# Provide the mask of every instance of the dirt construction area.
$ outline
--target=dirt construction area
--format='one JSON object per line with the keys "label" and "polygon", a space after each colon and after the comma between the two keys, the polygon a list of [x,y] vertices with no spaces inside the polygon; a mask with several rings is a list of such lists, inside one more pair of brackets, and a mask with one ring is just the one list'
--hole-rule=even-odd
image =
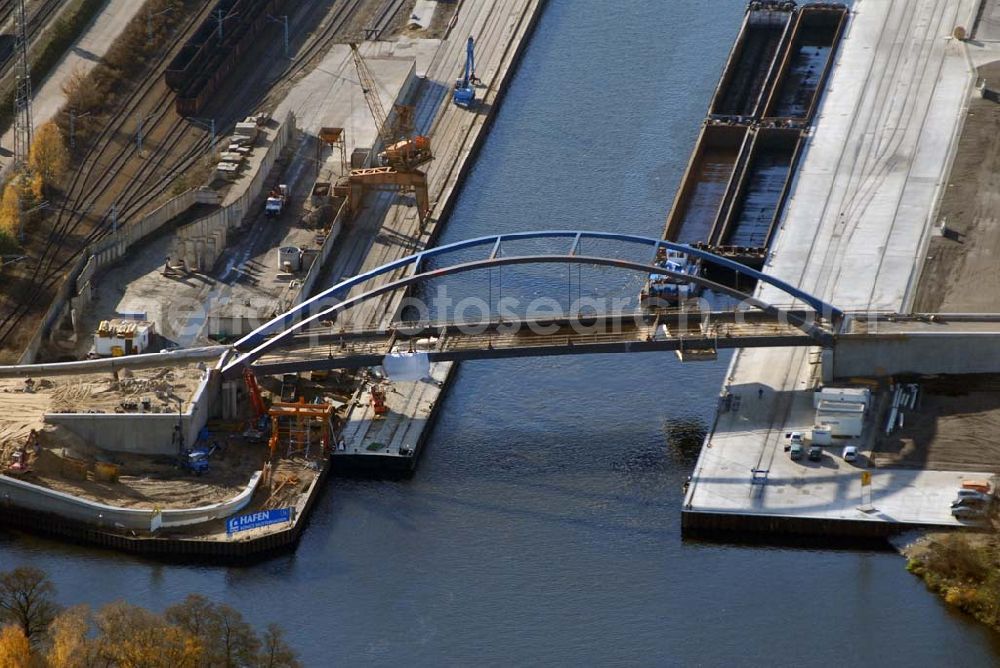
{"label": "dirt construction area", "polygon": [[905,411],[905,425],[888,436],[880,432],[872,454],[872,462],[876,467],[909,468],[960,471],[1000,471],[1000,377],[983,375],[943,377],[919,380],[920,397],[915,410]]}
{"label": "dirt construction area", "polygon": [[[151,412],[176,412],[178,399],[186,408],[204,373],[194,364],[183,367],[134,371],[121,370],[118,381],[110,374],[22,379],[0,379],[0,472],[57,490],[117,506],[149,508],[184,508],[215,503],[233,497],[246,486],[253,472],[260,470],[266,456],[266,445],[248,444],[237,434],[212,435],[221,448],[211,457],[209,471],[199,477],[182,471],[173,457],[136,455],[104,451],[96,444],[86,442],[66,428],[44,423],[44,415],[49,412],[123,412],[148,397]],[[26,471],[14,472],[11,467],[17,456],[23,457]],[[111,478],[99,474],[99,470],[116,472]]]}
{"label": "dirt construction area", "polygon": [[[942,198],[937,224],[945,223],[945,233],[931,238],[913,309],[921,313],[950,312],[1000,312],[1000,163],[1000,103],[976,95],[971,100],[949,180]],[[979,68],[978,75],[992,91],[1000,89],[1000,60]]]}

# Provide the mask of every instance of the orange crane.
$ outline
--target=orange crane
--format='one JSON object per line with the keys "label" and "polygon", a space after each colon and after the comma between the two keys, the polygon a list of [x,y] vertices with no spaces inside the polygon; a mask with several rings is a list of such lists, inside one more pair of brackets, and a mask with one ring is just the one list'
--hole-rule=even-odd
{"label": "orange crane", "polygon": [[384,166],[390,166],[402,171],[410,170],[432,159],[431,147],[429,137],[422,135],[412,135],[412,109],[403,105],[395,105],[396,123],[390,124],[379,95],[377,82],[361,54],[357,44],[351,43],[351,48],[363,93],[383,144],[384,151],[378,155]]}
{"label": "orange crane", "polygon": [[376,167],[351,170],[347,186],[337,189],[346,194],[351,213],[356,214],[360,210],[366,192],[370,190],[414,190],[418,215],[422,224],[430,210],[428,189],[426,175],[416,167],[432,159],[430,140],[427,136],[413,134],[413,108],[402,105],[395,105],[395,123],[390,125],[378,94],[378,85],[362,56],[356,44],[350,44],[364,95],[384,148],[379,155],[380,165]]}
{"label": "orange crane", "polygon": [[320,444],[324,453],[329,452],[333,431],[332,420],[335,407],[326,403],[308,404],[301,397],[298,403],[274,402],[266,413],[271,417],[272,428],[269,446],[271,457],[278,457],[278,447],[284,436],[289,448],[287,456],[299,454],[309,458],[315,455],[311,450],[313,443],[312,426],[318,426],[320,430]]}
{"label": "orange crane", "polygon": [[426,176],[423,171],[415,170],[401,172],[390,167],[375,167],[373,168],[352,170],[349,180],[348,205],[352,215],[356,215],[360,209],[366,192],[374,190],[398,190],[412,188],[415,193],[417,209],[421,221],[423,221],[430,209]]}
{"label": "orange crane", "polygon": [[252,406],[254,410],[255,421],[259,421],[267,412],[260,389],[255,376],[250,368],[246,367],[243,374],[245,383],[248,389]]}

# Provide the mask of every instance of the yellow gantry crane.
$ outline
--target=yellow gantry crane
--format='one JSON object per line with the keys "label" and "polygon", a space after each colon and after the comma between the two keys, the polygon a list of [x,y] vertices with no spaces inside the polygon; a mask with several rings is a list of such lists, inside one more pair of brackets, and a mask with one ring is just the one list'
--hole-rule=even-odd
{"label": "yellow gantry crane", "polygon": [[395,123],[389,122],[378,92],[378,84],[361,54],[357,44],[350,44],[364,95],[383,144],[384,151],[379,155],[383,166],[390,166],[402,171],[414,168],[432,159],[430,140],[427,136],[413,134],[413,117],[412,108],[402,105],[395,105]]}
{"label": "yellow gantry crane", "polygon": [[360,52],[357,44],[350,44],[363,92],[384,148],[378,157],[379,165],[373,168],[355,169],[350,172],[348,202],[353,215],[360,210],[366,190],[414,190],[419,217],[422,222],[429,212],[429,198],[425,173],[416,168],[432,159],[430,138],[414,133],[413,108],[403,105],[394,105],[394,122],[390,123],[379,96],[377,82]]}

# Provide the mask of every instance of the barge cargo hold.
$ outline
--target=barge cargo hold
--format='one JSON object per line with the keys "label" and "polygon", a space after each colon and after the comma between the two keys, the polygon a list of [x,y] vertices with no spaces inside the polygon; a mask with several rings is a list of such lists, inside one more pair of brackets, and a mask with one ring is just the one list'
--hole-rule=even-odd
{"label": "barge cargo hold", "polygon": [[782,46],[787,43],[790,27],[793,22],[795,2],[760,3],[755,1],[748,8],[741,29],[730,55],[710,106],[709,115],[713,117],[751,117],[757,115],[762,104],[766,101],[771,77],[783,53]]}
{"label": "barge cargo hold", "polygon": [[665,224],[664,239],[689,244],[758,268],[764,264],[810,127],[850,12],[843,4],[812,4],[799,7],[792,2],[751,2],[736,42],[729,57]]}
{"label": "barge cargo hold", "polygon": [[797,130],[776,128],[760,128],[752,131],[745,164],[743,171],[734,178],[732,206],[719,219],[709,238],[709,244],[726,247],[766,247],[773,233],[777,219],[791,183],[792,169],[797,158],[801,139],[801,132]]}
{"label": "barge cargo hold", "polygon": [[741,125],[719,125],[705,124],[702,130],[668,217],[665,239],[684,243],[694,243],[707,240],[718,218],[731,183],[737,161],[748,135],[748,127]]}
{"label": "barge cargo hold", "polygon": [[802,7],[798,13],[790,43],[781,64],[776,81],[763,113],[766,118],[793,119],[802,122],[811,122],[821,92],[831,67],[833,51],[840,38],[848,14],[842,6],[810,6]]}

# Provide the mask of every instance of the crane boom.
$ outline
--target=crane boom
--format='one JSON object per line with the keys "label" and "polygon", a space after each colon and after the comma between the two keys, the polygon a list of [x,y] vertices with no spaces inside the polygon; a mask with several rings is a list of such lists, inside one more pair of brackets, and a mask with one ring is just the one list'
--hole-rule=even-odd
{"label": "crane boom", "polygon": [[401,171],[411,170],[433,158],[429,138],[422,135],[411,136],[413,123],[412,108],[399,105],[395,106],[396,115],[394,124],[390,125],[378,93],[378,85],[360,52],[358,44],[350,45],[365,98],[377,127],[384,149],[379,158],[383,165],[389,165]]}
{"label": "crane boom", "polygon": [[475,77],[474,41],[474,39],[471,35],[467,41],[467,57],[465,66],[464,79],[465,84],[468,85]]}
{"label": "crane boom", "polygon": [[378,91],[378,85],[372,73],[361,55],[357,44],[352,43],[350,46],[364,96],[377,127],[377,131],[385,146],[391,145],[395,140],[393,133],[387,122],[387,115],[381,102]]}

